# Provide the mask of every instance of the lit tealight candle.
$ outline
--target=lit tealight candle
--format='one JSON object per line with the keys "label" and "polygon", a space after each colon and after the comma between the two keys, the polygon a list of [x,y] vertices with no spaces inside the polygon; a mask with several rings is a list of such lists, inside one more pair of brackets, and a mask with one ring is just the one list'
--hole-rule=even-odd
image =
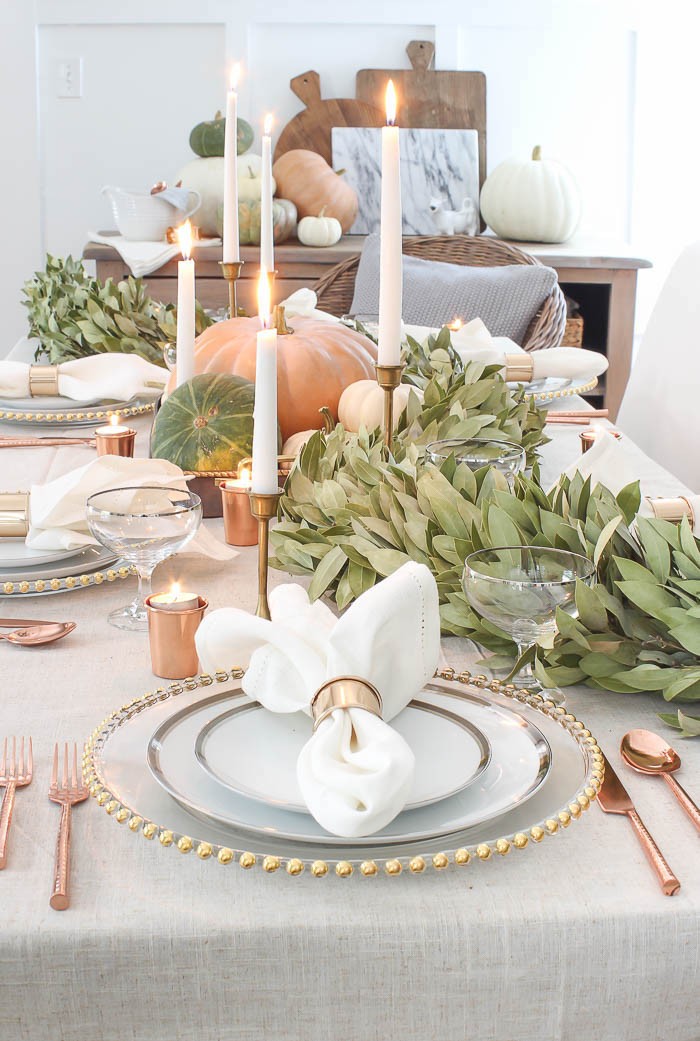
{"label": "lit tealight candle", "polygon": [[169,592],[152,595],[149,599],[150,606],[155,610],[172,611],[185,611],[193,609],[199,606],[200,599],[198,595],[193,593],[181,591],[179,583],[174,583]]}
{"label": "lit tealight candle", "polygon": [[121,424],[117,415],[113,414],[108,425],[100,427],[95,430],[97,456],[114,455],[124,457],[133,457],[136,431]]}
{"label": "lit tealight candle", "polygon": [[460,330],[463,326],[463,320],[459,317],[455,317],[448,325],[448,327],[451,331],[456,332]]}

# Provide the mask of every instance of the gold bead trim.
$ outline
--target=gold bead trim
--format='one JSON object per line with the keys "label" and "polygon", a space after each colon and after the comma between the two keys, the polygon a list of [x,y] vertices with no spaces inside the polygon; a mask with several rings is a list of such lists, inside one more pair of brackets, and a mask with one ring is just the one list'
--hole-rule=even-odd
{"label": "gold bead trim", "polygon": [[117,579],[123,580],[137,573],[131,566],[121,566],[116,570],[112,569],[61,578],[41,578],[30,581],[23,580],[2,582],[0,595],[19,595],[33,593],[55,592],[61,590],[72,590],[101,584],[106,580],[111,582]]}
{"label": "gold bead trim", "polygon": [[122,418],[140,415],[153,411],[155,406],[155,401],[143,404],[108,410],[102,410],[59,413],[38,411],[34,412],[19,412],[12,410],[0,410],[0,422],[28,422],[57,423],[99,420],[108,420],[112,415]]}
{"label": "gold bead trim", "polygon": [[[289,858],[272,854],[259,855],[243,850],[235,850],[174,832],[142,817],[116,799],[106,786],[100,771],[100,751],[111,733],[134,715],[156,704],[187,691],[242,679],[244,669],[236,668],[184,679],[135,698],[103,721],[94,731],[86,743],[83,758],[83,775],[91,796],[119,823],[150,841],[157,837],[163,847],[175,846],[182,855],[194,851],[200,860],[212,859],[225,866],[236,860],[241,868],[248,870],[258,865],[267,873],[276,873],[281,869],[292,878],[302,875],[307,868],[313,877],[320,878],[332,873],[341,878],[349,878],[357,871],[362,877],[374,877],[382,872],[390,877],[402,875],[405,868],[410,874],[423,875],[429,866],[441,873],[453,865],[466,866],[473,860],[489,861],[494,854],[505,858],[512,850],[521,851],[532,842],[536,844],[570,826],[594,801],[604,777],[604,761],[600,748],[588,729],[571,714],[535,695],[480,675],[473,677],[470,672],[446,668],[435,674],[438,679],[489,689],[547,714],[577,741],[586,761],[586,779],[572,801],[553,816],[531,827],[528,832],[519,832],[490,842],[425,856],[418,854],[405,859],[391,858],[383,862],[367,860],[359,864],[344,860],[336,862],[318,859],[308,863],[297,857]],[[101,576],[111,582],[129,569],[120,568]]]}

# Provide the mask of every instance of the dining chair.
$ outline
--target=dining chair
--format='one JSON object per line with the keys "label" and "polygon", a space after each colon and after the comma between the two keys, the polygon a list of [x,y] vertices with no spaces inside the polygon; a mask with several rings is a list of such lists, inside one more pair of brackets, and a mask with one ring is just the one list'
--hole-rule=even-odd
{"label": "dining chair", "polygon": [[700,491],[700,241],[685,248],[673,266],[662,288],[642,338],[617,418],[617,426],[649,456],[676,476],[694,492]]}
{"label": "dining chair", "polygon": [[[540,261],[517,247],[497,239],[484,236],[455,235],[451,236],[412,236],[403,238],[403,253],[408,256],[446,263],[476,267],[499,267],[509,265],[540,265]],[[349,313],[353,299],[355,280],[360,260],[359,252],[332,267],[312,286],[317,295],[319,309],[340,316]],[[566,321],[566,302],[560,287],[556,284],[531,321],[522,343],[523,349],[530,351],[560,346],[563,337]]]}

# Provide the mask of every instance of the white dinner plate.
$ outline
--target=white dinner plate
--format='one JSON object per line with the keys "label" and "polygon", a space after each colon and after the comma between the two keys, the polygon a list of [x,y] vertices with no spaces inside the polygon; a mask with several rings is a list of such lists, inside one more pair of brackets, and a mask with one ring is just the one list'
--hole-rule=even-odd
{"label": "white dinner plate", "polygon": [[35,411],[39,408],[43,411],[60,412],[72,411],[90,407],[98,403],[102,399],[94,398],[79,401],[58,395],[53,396],[41,396],[40,399],[34,396],[23,398],[8,398],[0,397],[0,408],[18,411],[30,410]]}
{"label": "white dinner plate", "polygon": [[55,563],[75,556],[81,553],[83,549],[53,550],[42,550],[29,548],[23,539],[1,538],[0,543],[0,571],[31,568]]}
{"label": "white dinner plate", "polygon": [[[297,781],[296,765],[300,752],[311,736],[311,718],[304,713],[282,714],[269,712],[258,703],[247,700],[243,703],[232,706],[207,722],[196,737],[194,748],[196,759],[214,781],[235,793],[293,812],[309,814]],[[392,723],[414,752],[416,759],[413,786],[406,805],[406,810],[425,806],[461,791],[476,779],[487,766],[491,756],[490,745],[484,734],[463,716],[418,700],[410,704]],[[179,725],[186,726],[189,721],[185,715]],[[153,740],[160,745],[161,740],[157,732]]]}
{"label": "white dinner plate", "polygon": [[[551,749],[541,730],[518,709],[499,705],[492,699],[465,692],[456,697],[432,684],[421,692],[419,700],[462,717],[484,734],[491,748],[491,760],[478,778],[461,791],[430,805],[403,811],[389,825],[373,835],[355,839],[343,838],[329,834],[313,817],[248,798],[223,786],[202,768],[195,755],[194,735],[228,708],[244,704],[249,700],[238,691],[214,694],[169,715],[151,736],[146,752],[148,766],[157,783],[188,812],[211,823],[237,828],[259,836],[335,847],[378,846],[449,835],[469,829],[499,815],[530,798],[544,782],[551,765]],[[266,742],[257,747],[259,767],[267,761],[268,753]],[[442,749],[430,749],[434,767],[441,760]],[[307,730],[310,734],[309,718],[305,717]]]}
{"label": "white dinner plate", "polygon": [[[69,591],[74,588],[82,588],[85,583],[81,581],[75,584],[59,581],[73,576],[82,580],[86,575],[89,580],[87,584],[99,583],[100,579],[93,579],[95,573],[104,571],[116,565],[119,558],[117,554],[100,546],[89,546],[77,551],[71,551],[69,556],[51,563],[22,565],[11,568],[0,567],[0,595],[20,595],[25,598],[34,595],[46,595]],[[26,590],[21,587],[26,583],[30,587]],[[40,589],[35,588],[38,581],[41,585]]]}

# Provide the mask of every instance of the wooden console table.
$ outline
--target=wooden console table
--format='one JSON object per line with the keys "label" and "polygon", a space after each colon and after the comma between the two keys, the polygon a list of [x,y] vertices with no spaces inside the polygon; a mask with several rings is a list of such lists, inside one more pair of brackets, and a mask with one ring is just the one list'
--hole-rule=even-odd
{"label": "wooden console table", "polygon": [[[628,379],[632,355],[637,271],[651,266],[650,262],[637,256],[624,246],[599,240],[580,239],[561,245],[514,243],[556,270],[564,292],[579,303],[584,322],[584,346],[605,353],[610,361],[605,380],[591,396],[610,409],[611,418],[615,418]],[[275,283],[275,302],[284,299],[297,289],[313,285],[331,266],[362,249],[363,236],[345,236],[337,245],[327,248],[305,247],[295,240],[276,246],[275,257],[278,274]],[[228,289],[219,271],[220,250],[207,248],[194,253],[197,266],[197,296],[204,307],[215,308],[226,306]],[[117,252],[108,246],[88,243],[83,253],[84,259],[96,261],[97,275],[101,280],[111,277],[119,281],[130,272]],[[245,264],[239,286],[239,304],[252,314],[255,310],[259,257],[258,247],[244,247],[241,252]],[[177,262],[173,261],[146,277],[149,294],[167,303],[176,301]]]}

